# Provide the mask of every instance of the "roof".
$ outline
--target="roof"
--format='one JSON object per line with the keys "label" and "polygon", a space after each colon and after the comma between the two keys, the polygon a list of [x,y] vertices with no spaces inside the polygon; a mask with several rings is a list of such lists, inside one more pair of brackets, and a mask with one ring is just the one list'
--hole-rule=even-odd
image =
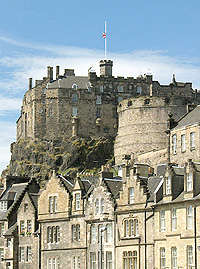
{"label": "roof", "polygon": [[17,223],[16,223],[10,227],[6,232],[4,235],[7,236],[12,236],[13,234],[13,233],[17,227]]}
{"label": "roof", "polygon": [[153,177],[149,177],[148,180],[147,186],[150,194],[150,196],[148,200],[148,202],[154,202],[154,194],[157,190],[158,187],[163,180],[163,177],[161,176],[151,176]]}
{"label": "roof", "polygon": [[115,198],[117,197],[119,193],[122,188],[122,180],[118,178],[117,179],[113,178],[115,179],[109,179],[105,178],[104,180],[107,186],[112,194]]}
{"label": "roof", "polygon": [[178,125],[174,128],[171,130],[175,130],[185,126],[190,125],[197,123],[199,123],[200,121],[200,105],[198,105],[195,109],[188,113],[184,116],[178,121]]}
{"label": "roof", "polygon": [[184,176],[184,167],[178,167],[174,166],[172,167],[174,172],[177,176]]}
{"label": "roof", "polygon": [[68,77],[64,77],[57,80],[53,81],[52,82],[48,84],[48,89],[63,88],[70,88],[71,90],[73,83],[77,84],[79,90],[80,89],[87,89],[89,85],[89,82],[88,77],[80,76],[70,76]]}

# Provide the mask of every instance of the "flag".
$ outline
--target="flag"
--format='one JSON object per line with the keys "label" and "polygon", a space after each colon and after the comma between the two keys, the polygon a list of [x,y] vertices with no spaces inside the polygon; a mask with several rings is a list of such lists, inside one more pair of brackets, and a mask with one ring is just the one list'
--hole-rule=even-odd
{"label": "flag", "polygon": [[102,35],[103,38],[106,38],[106,34],[105,31]]}

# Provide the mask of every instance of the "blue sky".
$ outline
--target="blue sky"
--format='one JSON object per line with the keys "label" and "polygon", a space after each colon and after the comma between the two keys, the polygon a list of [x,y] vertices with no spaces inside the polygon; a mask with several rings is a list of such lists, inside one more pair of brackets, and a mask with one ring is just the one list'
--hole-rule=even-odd
{"label": "blue sky", "polygon": [[156,0],[127,0],[123,1],[115,0],[88,1],[75,0],[71,1],[67,0],[19,0],[15,1],[1,0],[0,5],[0,131],[0,172],[9,162],[9,144],[15,140],[15,123],[20,114],[21,100],[28,86],[28,78],[39,79],[46,75],[46,65],[55,66],[60,65],[62,70],[66,68],[74,68],[77,75],[87,75],[88,68],[93,65],[97,72],[99,71],[98,63],[104,56],[104,42],[102,35],[105,19],[107,22],[108,58],[114,61],[113,71],[115,76],[137,76],[142,73],[151,72],[155,79],[164,84],[169,84],[174,72],[178,81],[192,81],[194,88],[200,89],[200,51],[199,47],[200,41],[200,0],[170,0],[166,1]]}

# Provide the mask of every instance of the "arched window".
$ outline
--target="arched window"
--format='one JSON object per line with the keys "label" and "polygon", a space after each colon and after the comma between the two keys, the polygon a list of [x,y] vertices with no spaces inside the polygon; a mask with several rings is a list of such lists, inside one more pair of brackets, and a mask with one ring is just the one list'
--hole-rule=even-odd
{"label": "arched window", "polygon": [[123,269],[137,269],[137,251],[126,251],[124,252],[123,253]]}
{"label": "arched window", "polygon": [[130,219],[128,220],[124,220],[124,237],[134,237],[139,235],[138,220],[139,219]]}

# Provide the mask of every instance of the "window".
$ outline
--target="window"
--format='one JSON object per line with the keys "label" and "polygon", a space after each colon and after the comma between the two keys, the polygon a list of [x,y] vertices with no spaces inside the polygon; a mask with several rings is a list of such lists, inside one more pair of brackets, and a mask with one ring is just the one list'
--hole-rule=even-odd
{"label": "window", "polygon": [[124,236],[127,237],[134,237],[139,235],[138,220],[139,219],[131,219],[129,220],[125,220],[124,223]]}
{"label": "window", "polygon": [[134,188],[132,187],[133,188],[129,188],[129,204],[133,204],[134,202]]}
{"label": "window", "polygon": [[7,201],[1,201],[0,206],[1,211],[6,211],[7,209]]}
{"label": "window", "polygon": [[32,229],[32,224],[31,220],[27,220],[27,232],[30,233],[31,233]]}
{"label": "window", "polygon": [[110,223],[106,225],[106,229],[107,227],[106,232],[106,242],[111,242],[112,240],[112,223]]}
{"label": "window", "polygon": [[20,247],[20,262],[24,262],[25,260],[25,258],[24,255],[25,257],[24,253],[25,255],[24,251],[24,247]]}
{"label": "window", "polygon": [[181,135],[181,151],[184,152],[185,152],[185,135]]}
{"label": "window", "polygon": [[142,92],[142,87],[141,86],[137,86],[136,91],[137,94],[141,94]]}
{"label": "window", "polygon": [[122,96],[118,96],[118,103],[122,101],[123,99],[123,97]]}
{"label": "window", "polygon": [[52,213],[57,212],[57,196],[50,196],[49,199],[49,212]]}
{"label": "window", "polygon": [[44,88],[42,88],[42,93],[45,94],[46,93],[46,89]]}
{"label": "window", "polygon": [[102,199],[101,197],[101,204],[100,202],[101,209],[101,213],[104,213],[105,206],[104,201],[103,197]]}
{"label": "window", "polygon": [[28,262],[32,261],[32,250],[31,246],[28,246],[27,249],[27,260]]}
{"label": "window", "polygon": [[166,265],[166,259],[165,252],[165,248],[160,248],[160,263],[161,267],[160,265],[161,269],[165,269]]}
{"label": "window", "polygon": [[74,90],[77,90],[78,88],[77,84],[74,83],[72,86],[73,91]]}
{"label": "window", "polygon": [[192,246],[188,246],[187,249],[187,263],[188,269],[190,269],[193,264],[193,247]]}
{"label": "window", "polygon": [[90,231],[91,237],[91,243],[97,242],[96,241],[96,227],[93,223],[91,226],[91,233]]}
{"label": "window", "polygon": [[101,96],[97,96],[96,100],[96,104],[101,104]]}
{"label": "window", "polygon": [[192,206],[188,206],[187,209],[187,229],[193,229],[193,210]]}
{"label": "window", "polygon": [[73,95],[72,93],[72,103],[77,103],[78,101],[78,95],[74,93]]}
{"label": "window", "polygon": [[119,92],[123,92],[123,85],[118,85],[117,88],[118,93]]}
{"label": "window", "polygon": [[76,193],[78,194],[75,194],[75,210],[80,210],[80,193]]}
{"label": "window", "polygon": [[161,232],[165,231],[165,212],[166,211],[162,210],[160,212],[160,230]]}
{"label": "window", "polygon": [[99,91],[102,93],[104,89],[103,86],[104,85],[100,85],[99,87]]}
{"label": "window", "polygon": [[167,177],[166,178],[166,195],[170,195],[171,193],[171,177],[169,176]]}
{"label": "window", "polygon": [[72,107],[72,116],[77,116],[78,115],[78,111],[77,107]]}
{"label": "window", "polygon": [[99,199],[96,199],[96,204],[95,202],[96,207],[95,205],[96,209],[96,214],[99,214],[100,212],[100,203]]}
{"label": "window", "polygon": [[80,256],[76,256],[78,257],[74,256],[73,259],[73,269],[80,269]]}
{"label": "window", "polygon": [[47,262],[48,266],[47,268],[50,269],[60,269],[60,260],[58,256],[58,258],[54,257],[55,258],[48,258]]}
{"label": "window", "polygon": [[[99,250],[98,254],[98,258],[99,268],[103,268],[102,269],[104,268],[104,252],[102,252],[102,259],[100,259],[100,253],[101,253]],[[100,265],[101,263],[102,267],[100,267]]]}
{"label": "window", "polygon": [[0,236],[2,237],[4,234],[4,223],[0,223]]}
{"label": "window", "polygon": [[25,230],[25,224],[23,219],[21,222],[20,220],[20,233],[24,232]]}
{"label": "window", "polygon": [[130,251],[126,252],[127,251],[123,252],[123,269],[137,269],[137,251]]}
{"label": "window", "polygon": [[49,108],[49,116],[52,116],[53,114],[53,109],[51,108]]}
{"label": "window", "polygon": [[106,252],[106,269],[112,269],[112,252]]}
{"label": "window", "polygon": [[190,135],[190,149],[194,149],[195,147],[195,132],[191,132]]}
{"label": "window", "polygon": [[91,252],[90,255],[90,268],[92,269],[96,269],[97,268],[96,265],[96,253],[95,252]]}
{"label": "window", "polygon": [[60,227],[58,226],[50,226],[48,227],[47,228],[47,243],[56,243],[60,241]]}
{"label": "window", "polygon": [[95,202],[96,212],[96,214],[99,214],[104,213],[105,207],[105,205],[104,198],[97,198]]}
{"label": "window", "polygon": [[186,176],[187,182],[187,191],[192,191],[192,173],[188,173]]}
{"label": "window", "polygon": [[24,212],[28,212],[28,204],[26,202],[24,205]]}
{"label": "window", "polygon": [[72,225],[72,241],[80,241],[80,225],[78,224],[76,225]]}
{"label": "window", "polygon": [[8,237],[7,242],[7,247],[11,247],[11,242],[12,242],[10,237],[9,239]]}
{"label": "window", "polygon": [[172,247],[171,250],[171,255],[172,265],[172,269],[177,269],[178,268],[177,263],[177,248],[176,247]]}
{"label": "window", "polygon": [[175,154],[176,154],[177,144],[177,137],[178,136],[174,135],[172,137],[172,153]]}
{"label": "window", "polygon": [[171,220],[172,230],[177,230],[177,213],[175,208],[174,207],[171,211]]}
{"label": "window", "polygon": [[101,116],[101,111],[100,107],[97,107],[97,111],[96,114],[97,118],[100,118]]}

